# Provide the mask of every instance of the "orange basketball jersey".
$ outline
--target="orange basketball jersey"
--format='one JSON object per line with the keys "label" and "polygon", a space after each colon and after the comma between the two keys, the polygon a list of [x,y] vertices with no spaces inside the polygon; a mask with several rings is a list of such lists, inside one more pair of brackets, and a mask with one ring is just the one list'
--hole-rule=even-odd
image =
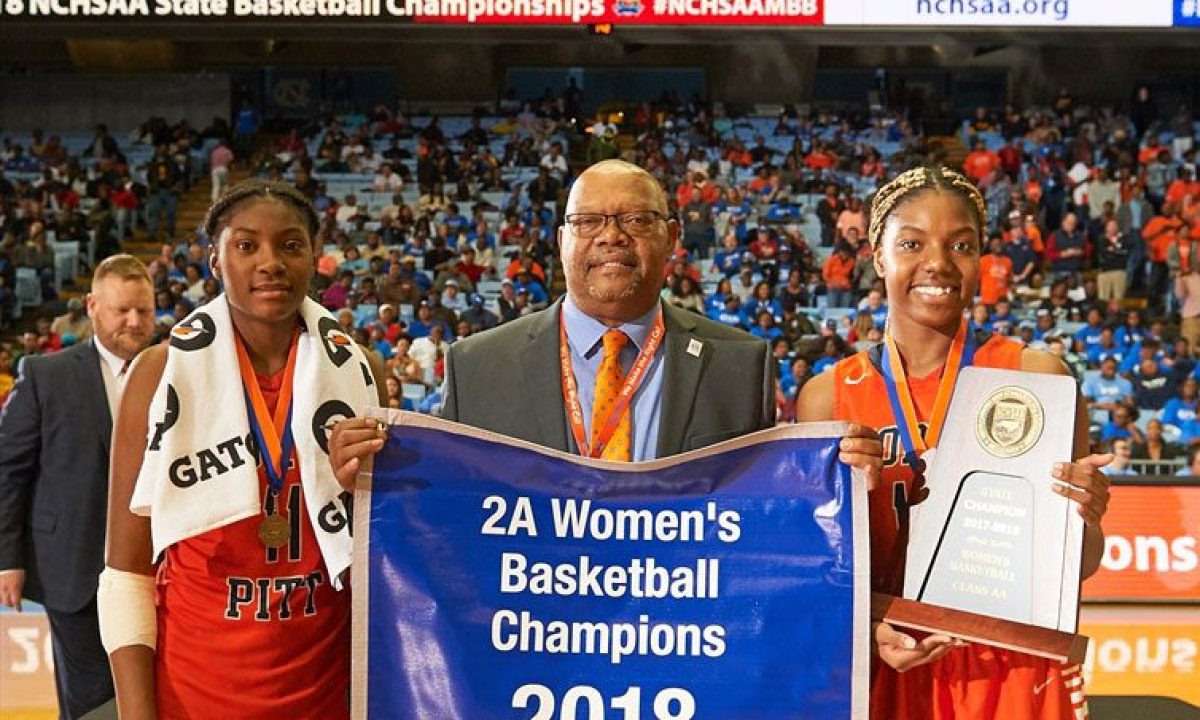
{"label": "orange basketball jersey", "polygon": [[[1083,705],[1082,680],[1078,668],[1028,655],[974,644],[953,650],[935,662],[899,674],[875,657],[873,661],[870,709],[874,720],[1081,720],[1087,715]],[[835,367],[834,418],[864,424],[876,429],[883,440],[884,464],[881,486],[869,493],[872,590],[897,595],[902,593],[909,501],[913,492],[913,473],[903,459],[904,451],[879,365],[881,345],[842,360]],[[992,336],[980,344],[974,356],[975,366],[1019,370],[1024,345],[1000,336]],[[934,404],[941,376],[941,369],[926,377],[907,379],[923,435]]]}
{"label": "orange basketball jersey", "polygon": [[[257,538],[261,516],[246,518],[168,547],[158,573],[158,643],[156,655],[156,699],[160,719],[237,717],[246,719],[349,718],[350,592],[333,590],[305,504],[296,457],[293,452],[280,496],[278,512],[288,519],[292,532],[288,543],[278,550],[267,549]],[[283,372],[273,376],[257,376],[268,409],[275,411]],[[259,461],[261,496],[267,498],[267,478]]]}

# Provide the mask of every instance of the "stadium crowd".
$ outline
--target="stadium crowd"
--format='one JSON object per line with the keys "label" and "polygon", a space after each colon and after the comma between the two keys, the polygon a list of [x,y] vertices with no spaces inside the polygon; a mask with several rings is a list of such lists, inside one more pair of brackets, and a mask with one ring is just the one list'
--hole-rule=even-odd
{"label": "stadium crowd", "polygon": [[[412,117],[380,107],[360,115],[329,116],[280,138],[253,162],[258,173],[288,180],[314,201],[323,218],[315,297],[336,314],[346,332],[379,354],[391,371],[388,392],[391,405],[436,412],[444,351],[456,340],[548,305],[556,294],[556,235],[562,192],[573,179],[572,158],[624,157],[645,167],[663,183],[683,233],[662,284],[664,300],[764,338],[778,360],[778,417],[790,420],[796,395],[808,379],[883,335],[887,303],[866,236],[870,195],[882,181],[915,164],[956,161],[903,112],[780,109],[778,114],[733,115],[720,106],[672,101],[635,105],[586,125],[579,119],[579,97],[570,89],[561,96],[504,105],[496,115]],[[1186,106],[1165,114],[1145,87],[1123,108],[1080,106],[1065,92],[1045,107],[978,109],[962,120],[963,169],[985,193],[988,211],[979,301],[971,313],[974,328],[1006,334],[1059,354],[1079,378],[1091,414],[1094,441],[1145,463],[1115,462],[1110,472],[1175,472],[1187,450],[1200,445],[1195,349],[1200,337],[1200,184],[1196,177],[1195,120]],[[11,319],[19,270],[35,272],[43,298],[59,289],[53,250],[71,242],[93,263],[138,229],[166,243],[152,267],[161,333],[220,291],[207,264],[208,238],[192,228],[177,236],[174,217],[178,196],[207,169],[222,184],[235,153],[248,158],[241,120],[238,131],[219,121],[202,131],[153,119],[137,132],[138,157],[102,127],[72,155],[59,139],[34,133],[25,145],[5,139],[0,167],[0,318]],[[86,338],[81,308],[73,306],[0,353],[0,392],[5,392],[20,357]]]}

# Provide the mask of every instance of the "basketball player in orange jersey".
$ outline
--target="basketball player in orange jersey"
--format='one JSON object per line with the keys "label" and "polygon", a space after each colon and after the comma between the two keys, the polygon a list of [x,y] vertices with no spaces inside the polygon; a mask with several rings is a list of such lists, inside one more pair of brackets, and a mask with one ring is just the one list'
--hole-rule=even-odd
{"label": "basketball player in orange jersey", "polygon": [[[886,283],[889,313],[885,343],[847,358],[806,384],[798,400],[798,421],[847,420],[878,428],[885,444],[883,480],[869,495],[873,590],[897,595],[902,592],[909,506],[927,494],[906,458],[905,443],[912,443],[914,454],[935,446],[958,367],[971,362],[980,366],[1067,375],[1069,370],[1054,356],[999,336],[969,337],[964,314],[976,292],[979,281],[982,231],[986,215],[981,194],[964,176],[947,169],[917,168],[904,173],[876,193],[869,231],[877,271]],[[872,670],[871,717],[880,720],[1077,720],[1087,716],[1079,668],[1028,655],[934,635],[918,639],[882,623],[873,628],[876,657]],[[1056,491],[1074,501],[1085,522],[1084,577],[1096,572],[1103,550],[1101,520],[1109,500],[1108,481],[1098,469],[1111,460],[1111,455],[1088,456],[1084,404],[1078,404],[1075,461],[1052,469]],[[909,396],[908,407],[893,408],[892,397]],[[889,393],[889,376],[894,387],[904,384],[909,392]]]}
{"label": "basketball player in orange jersey", "polygon": [[[307,199],[287,184],[250,181],[234,186],[211,208],[205,226],[214,241],[211,270],[222,282],[239,363],[209,365],[208,373],[220,381],[236,382],[239,401],[244,390],[254,443],[238,438],[220,445],[209,464],[215,478],[186,479],[195,488],[229,479],[218,474],[228,468],[257,468],[257,493],[271,501],[248,517],[236,518],[169,545],[154,564],[150,518],[129,512],[146,449],[151,402],[174,354],[200,348],[206,328],[176,328],[172,343],[148,349],[134,368],[116,426],[112,464],[106,576],[116,570],[120,611],[107,619],[109,636],[119,635],[114,649],[106,638],[122,718],[348,718],[350,591],[335,591],[306,502],[309,484],[301,484],[300,436],[292,453],[288,418],[306,294],[314,271],[318,216]],[[215,406],[203,396],[212,425],[232,427],[233,408]],[[296,408],[302,404],[302,394],[317,392],[296,377]],[[125,627],[131,617],[145,618],[139,627]],[[268,459],[263,448],[279,453]],[[155,533],[161,519],[155,508]]]}

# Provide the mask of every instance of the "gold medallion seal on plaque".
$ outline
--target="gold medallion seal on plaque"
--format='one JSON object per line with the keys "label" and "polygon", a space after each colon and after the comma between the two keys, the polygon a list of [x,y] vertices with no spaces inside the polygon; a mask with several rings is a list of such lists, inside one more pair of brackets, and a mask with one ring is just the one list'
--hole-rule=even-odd
{"label": "gold medallion seal on plaque", "polygon": [[1010,458],[1018,456],[1030,450],[1041,437],[1044,425],[1044,412],[1041,404],[1034,395],[1024,388],[1013,386],[1005,386],[996,390],[985,400],[978,413],[976,423],[976,436],[981,446],[995,457]]}

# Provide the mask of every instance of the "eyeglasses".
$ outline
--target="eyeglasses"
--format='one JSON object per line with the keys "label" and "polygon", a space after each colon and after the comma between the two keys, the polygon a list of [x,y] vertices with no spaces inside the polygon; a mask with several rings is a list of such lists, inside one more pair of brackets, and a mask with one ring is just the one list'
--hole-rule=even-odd
{"label": "eyeglasses", "polygon": [[565,216],[565,220],[575,235],[582,238],[589,239],[600,235],[608,225],[609,220],[615,221],[619,231],[634,237],[644,237],[651,234],[659,221],[667,219],[664,214],[652,210],[647,210],[613,214],[585,213],[574,213]]}

